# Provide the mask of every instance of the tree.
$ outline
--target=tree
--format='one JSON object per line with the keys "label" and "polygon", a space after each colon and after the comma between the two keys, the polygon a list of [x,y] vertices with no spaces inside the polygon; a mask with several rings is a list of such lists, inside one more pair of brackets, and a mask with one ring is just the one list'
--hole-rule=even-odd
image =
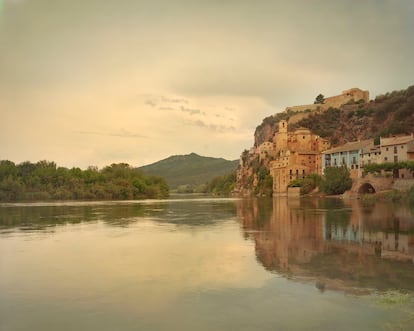
{"label": "tree", "polygon": [[325,100],[324,96],[321,94],[319,94],[316,98],[314,102],[314,104],[323,104]]}
{"label": "tree", "polygon": [[123,199],[164,198],[169,196],[169,187],[163,178],[155,176],[146,176],[136,169],[124,163],[113,164],[100,170],[96,167],[89,167],[86,171],[79,168],[68,169],[64,167],[57,167],[54,162],[40,161],[35,164],[26,161],[16,166],[13,162],[6,160],[0,160],[0,201],[31,200],[43,200],[56,199],[61,200],[76,199],[88,200],[95,199]]}
{"label": "tree", "polygon": [[321,184],[320,190],[328,194],[343,194],[347,190],[349,190],[352,186],[352,179],[350,178],[350,174],[349,170],[345,167],[329,167],[325,169],[325,177]]}

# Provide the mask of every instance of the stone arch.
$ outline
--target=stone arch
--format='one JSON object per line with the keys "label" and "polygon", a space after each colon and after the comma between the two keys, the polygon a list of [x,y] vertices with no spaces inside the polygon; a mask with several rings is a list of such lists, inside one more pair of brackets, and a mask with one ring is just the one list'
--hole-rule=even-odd
{"label": "stone arch", "polygon": [[359,187],[358,192],[358,193],[363,194],[371,194],[376,193],[376,191],[374,187],[371,183],[366,182]]}

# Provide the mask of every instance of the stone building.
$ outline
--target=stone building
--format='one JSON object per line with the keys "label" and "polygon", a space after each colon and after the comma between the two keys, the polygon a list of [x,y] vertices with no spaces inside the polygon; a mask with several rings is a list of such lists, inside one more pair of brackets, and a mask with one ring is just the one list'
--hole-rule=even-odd
{"label": "stone building", "polygon": [[266,141],[267,142],[265,142],[258,146],[257,151],[258,149],[259,159],[262,160],[263,160],[270,157],[274,157],[275,155],[274,150],[275,152],[275,148],[274,143]]}
{"label": "stone building", "polygon": [[[409,161],[414,160],[414,134],[409,135],[399,136],[386,138],[380,137],[380,146],[382,162],[379,163]],[[394,176],[398,178],[414,178],[414,173],[407,169],[400,169],[399,171],[394,173]]]}
{"label": "stone building", "polygon": [[321,163],[321,152],[330,146],[328,141],[314,134],[309,129],[301,128],[293,132],[288,132],[287,121],[279,121],[279,131],[274,136],[273,140],[275,148],[276,158],[270,163],[270,169],[273,180],[273,195],[283,195],[287,194],[287,190],[289,183],[293,180],[303,178],[307,175],[313,173],[322,174]]}
{"label": "stone building", "polygon": [[409,151],[414,147],[414,134],[410,134],[412,135],[400,136],[386,138],[380,137],[380,146],[382,158],[382,162],[392,162],[407,161],[411,155]]}

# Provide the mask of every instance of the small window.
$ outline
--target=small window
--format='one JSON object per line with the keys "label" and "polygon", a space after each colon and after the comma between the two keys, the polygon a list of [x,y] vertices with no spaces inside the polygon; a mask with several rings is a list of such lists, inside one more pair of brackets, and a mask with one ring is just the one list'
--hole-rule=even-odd
{"label": "small window", "polygon": [[386,157],[384,157],[384,161],[387,161],[389,159]]}
{"label": "small window", "polygon": [[390,148],[386,147],[386,151],[389,151],[389,149]]}
{"label": "small window", "polygon": [[397,153],[398,152],[397,147],[398,146],[394,146],[394,153]]}
{"label": "small window", "polygon": [[401,149],[405,148],[404,147],[404,145],[401,145]]}

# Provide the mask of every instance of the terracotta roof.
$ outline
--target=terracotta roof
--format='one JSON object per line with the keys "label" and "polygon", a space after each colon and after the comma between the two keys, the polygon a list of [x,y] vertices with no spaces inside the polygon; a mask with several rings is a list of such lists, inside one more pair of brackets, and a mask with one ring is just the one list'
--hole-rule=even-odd
{"label": "terracotta roof", "polygon": [[411,141],[414,141],[414,137],[411,135],[407,136],[401,136],[386,138],[381,137],[380,139],[381,143],[381,146],[386,146],[403,144],[407,143]]}
{"label": "terracotta roof", "polygon": [[327,150],[322,152],[322,154],[329,154],[341,152],[353,151],[358,150],[358,151],[363,148],[372,144],[372,140],[370,139],[371,140],[366,140],[351,142],[349,142],[343,145]]}

